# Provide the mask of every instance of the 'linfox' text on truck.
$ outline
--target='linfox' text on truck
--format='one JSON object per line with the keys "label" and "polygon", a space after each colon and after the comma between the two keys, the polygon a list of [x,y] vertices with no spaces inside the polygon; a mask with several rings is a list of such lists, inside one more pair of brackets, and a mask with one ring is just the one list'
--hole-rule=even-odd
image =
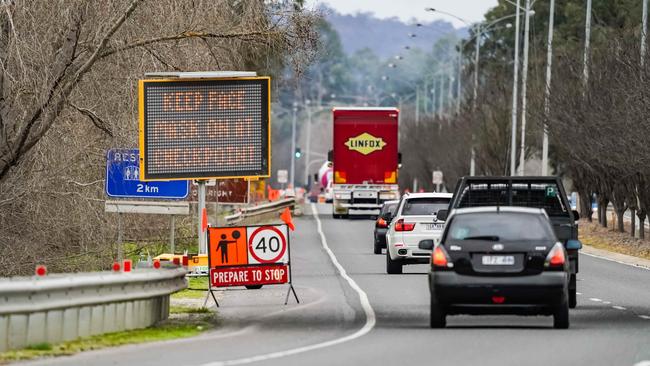
{"label": "'linfox' text on truck", "polygon": [[398,118],[399,110],[395,108],[365,107],[351,107],[347,108],[333,108],[333,140],[334,144],[331,158],[333,165],[333,218],[343,218],[352,215],[378,215],[383,202],[400,198],[397,184],[399,159],[398,146]]}

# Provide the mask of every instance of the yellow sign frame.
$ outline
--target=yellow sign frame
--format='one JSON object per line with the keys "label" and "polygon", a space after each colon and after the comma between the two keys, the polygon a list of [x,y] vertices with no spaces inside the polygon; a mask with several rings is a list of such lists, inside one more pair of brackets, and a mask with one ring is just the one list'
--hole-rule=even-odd
{"label": "yellow sign frame", "polygon": [[[139,121],[138,123],[139,135],[138,139],[140,151],[140,155],[139,168],[141,181],[158,181],[181,180],[198,180],[221,179],[229,179],[242,178],[252,180],[257,180],[261,178],[269,178],[271,175],[271,128],[272,124],[271,115],[271,77],[267,76],[261,76],[257,77],[226,77],[204,78],[184,78],[150,79],[140,79],[138,82],[138,115]],[[267,174],[259,175],[239,175],[211,177],[192,177],[168,178],[161,179],[155,178],[145,178],[146,169],[145,162],[146,149],[145,142],[145,112],[144,97],[145,83],[170,83],[181,82],[212,81],[227,81],[229,80],[268,80],[268,101],[267,118],[268,122],[267,153]]]}

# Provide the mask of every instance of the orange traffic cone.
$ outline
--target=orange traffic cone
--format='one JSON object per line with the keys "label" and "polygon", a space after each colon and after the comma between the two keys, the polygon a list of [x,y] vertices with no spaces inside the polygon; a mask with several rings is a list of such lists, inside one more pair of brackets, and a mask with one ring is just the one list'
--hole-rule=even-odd
{"label": "orange traffic cone", "polygon": [[281,214],[280,218],[287,224],[289,228],[293,231],[295,230],[295,226],[292,220],[290,209],[287,207]]}

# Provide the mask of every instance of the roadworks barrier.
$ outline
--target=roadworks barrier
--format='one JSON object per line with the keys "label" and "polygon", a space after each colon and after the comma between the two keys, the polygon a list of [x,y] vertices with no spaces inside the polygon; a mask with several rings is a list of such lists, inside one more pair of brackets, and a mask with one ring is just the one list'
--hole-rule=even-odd
{"label": "roadworks barrier", "polygon": [[0,279],[0,352],[43,343],[52,344],[100,334],[147,327],[168,318],[170,294],[187,288],[186,270],[179,268],[167,268],[163,269],[144,269],[131,272],[102,272],[48,275],[44,277],[17,277]]}

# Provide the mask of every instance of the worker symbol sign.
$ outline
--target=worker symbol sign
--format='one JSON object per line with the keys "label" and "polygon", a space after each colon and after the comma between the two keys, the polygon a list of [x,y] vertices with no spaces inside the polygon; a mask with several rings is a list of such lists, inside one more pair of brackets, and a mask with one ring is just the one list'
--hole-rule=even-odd
{"label": "worker symbol sign", "polygon": [[244,265],[248,264],[248,253],[246,237],[246,227],[237,227],[233,228],[209,228],[210,256],[210,267],[231,266]]}

